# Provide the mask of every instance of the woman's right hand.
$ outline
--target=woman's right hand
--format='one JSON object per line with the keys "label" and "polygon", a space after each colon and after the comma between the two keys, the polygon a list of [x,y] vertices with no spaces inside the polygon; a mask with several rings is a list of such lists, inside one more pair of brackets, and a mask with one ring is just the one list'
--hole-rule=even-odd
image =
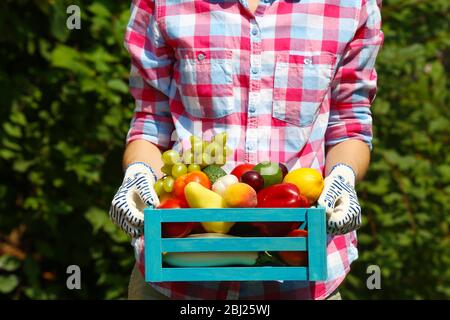
{"label": "woman's right hand", "polygon": [[109,212],[110,217],[115,224],[119,226],[129,235],[133,238],[137,238],[143,234],[144,218],[143,209],[150,206],[157,207],[159,204],[159,200],[153,187],[157,179],[153,170],[147,164],[140,162],[136,162],[128,165],[123,182],[113,199],[111,205]]}

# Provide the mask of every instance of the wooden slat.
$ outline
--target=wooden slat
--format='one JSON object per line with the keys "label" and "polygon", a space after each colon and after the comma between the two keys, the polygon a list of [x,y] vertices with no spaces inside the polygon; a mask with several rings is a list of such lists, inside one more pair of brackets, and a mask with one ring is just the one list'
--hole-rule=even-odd
{"label": "wooden slat", "polygon": [[161,213],[161,222],[204,222],[213,221],[236,222],[252,222],[257,221],[261,222],[266,221],[304,221],[305,217],[306,211],[311,209],[295,208],[241,208],[237,209],[233,208],[224,208],[220,209],[214,208],[210,209],[204,208],[206,209],[145,209],[146,213],[150,214],[154,211]]}
{"label": "wooden slat", "polygon": [[162,281],[185,281],[189,278],[189,281],[265,281],[290,280],[307,279],[307,267],[216,267],[212,268],[162,268]]}
{"label": "wooden slat", "polygon": [[246,237],[242,238],[196,238],[162,239],[161,244],[161,250],[164,252],[196,252],[219,251],[306,251],[307,247],[306,242],[306,238],[294,237],[278,237],[274,238],[260,237]]}

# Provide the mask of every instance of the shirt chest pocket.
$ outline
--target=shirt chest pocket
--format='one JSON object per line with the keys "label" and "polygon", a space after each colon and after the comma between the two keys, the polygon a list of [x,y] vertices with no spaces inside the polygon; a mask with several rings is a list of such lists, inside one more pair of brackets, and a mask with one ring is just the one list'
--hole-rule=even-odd
{"label": "shirt chest pocket", "polygon": [[179,67],[179,88],[182,102],[185,109],[188,113],[195,117],[204,118],[219,118],[233,113],[234,107],[233,82],[232,61],[232,51],[228,50],[183,50],[180,52]]}
{"label": "shirt chest pocket", "polygon": [[277,56],[274,75],[273,104],[272,116],[277,119],[302,127],[310,126],[315,121],[325,96],[329,88],[331,81],[336,59],[334,54],[325,52],[318,55],[303,55],[281,54]]}

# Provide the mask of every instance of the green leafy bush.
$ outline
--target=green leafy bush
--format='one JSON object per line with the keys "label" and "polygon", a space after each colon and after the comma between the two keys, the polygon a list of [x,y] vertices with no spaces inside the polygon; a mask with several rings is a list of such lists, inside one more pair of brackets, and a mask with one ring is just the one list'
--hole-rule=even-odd
{"label": "green leafy bush", "polygon": [[[0,297],[42,299],[69,298],[124,298],[134,259],[128,238],[109,221],[107,210],[111,199],[122,179],[121,162],[125,136],[133,110],[133,103],[127,87],[129,59],[122,45],[123,34],[129,13],[129,2],[108,0],[96,1],[7,0],[0,3],[0,291]],[[450,298],[449,205],[450,187],[449,118],[447,114],[449,102],[448,61],[450,42],[448,1],[391,0],[384,2],[383,13],[384,19],[385,45],[378,58],[379,92],[373,108],[376,135],[371,168],[364,182],[359,185],[359,193],[364,209],[364,225],[359,234],[360,257],[343,286],[343,298]],[[66,267],[73,264],[80,265],[82,272],[82,290],[69,291],[66,287]],[[66,7],[77,3],[82,9],[82,29],[70,31],[66,28]],[[379,264],[382,274],[381,290],[368,290],[366,286],[366,267]]]}

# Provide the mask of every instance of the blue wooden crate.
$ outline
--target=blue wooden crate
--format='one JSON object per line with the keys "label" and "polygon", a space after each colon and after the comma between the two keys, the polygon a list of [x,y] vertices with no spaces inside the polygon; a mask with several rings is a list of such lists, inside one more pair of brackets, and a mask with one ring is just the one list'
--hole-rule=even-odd
{"label": "blue wooden crate", "polygon": [[[145,262],[145,281],[150,282],[185,281],[248,281],[297,280],[318,281],[325,280],[327,276],[326,247],[326,218],[324,208],[243,208],[205,209],[156,209],[148,208],[144,210]],[[251,237],[229,238],[161,238],[162,222],[207,222],[209,221],[246,222],[276,222],[297,221],[306,222],[308,237]],[[302,267],[285,266],[199,267],[163,267],[162,252],[217,252],[220,251],[308,251],[308,266]]]}

